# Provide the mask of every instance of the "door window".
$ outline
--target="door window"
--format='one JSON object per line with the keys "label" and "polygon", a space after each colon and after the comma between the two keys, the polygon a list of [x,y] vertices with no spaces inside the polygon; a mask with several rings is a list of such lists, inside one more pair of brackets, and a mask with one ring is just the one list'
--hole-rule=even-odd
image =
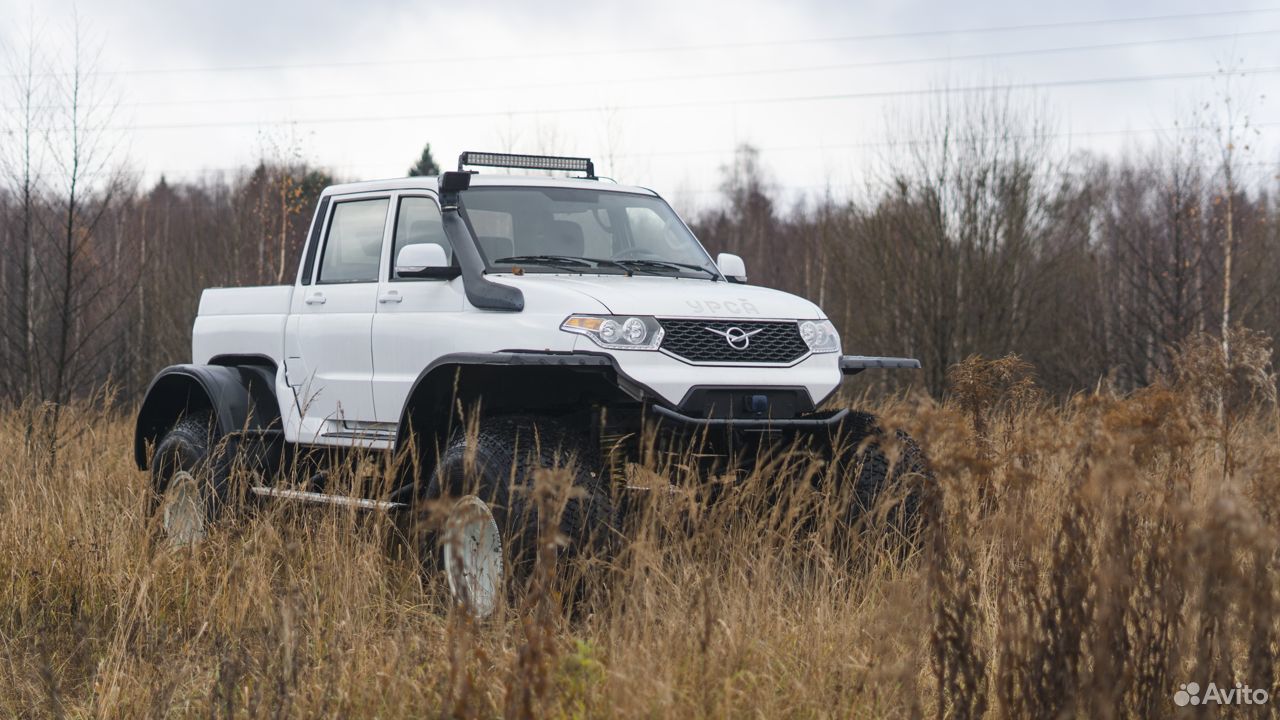
{"label": "door window", "polygon": [[335,205],[322,257],[318,279],[318,283],[339,283],[376,282],[386,218],[389,201],[386,197],[367,200],[342,202]]}
{"label": "door window", "polygon": [[408,245],[430,243],[439,245],[444,249],[446,257],[453,263],[453,254],[451,246],[445,234],[439,209],[432,197],[402,197],[399,202],[392,248],[390,278],[396,280],[394,272],[395,260],[401,248]]}

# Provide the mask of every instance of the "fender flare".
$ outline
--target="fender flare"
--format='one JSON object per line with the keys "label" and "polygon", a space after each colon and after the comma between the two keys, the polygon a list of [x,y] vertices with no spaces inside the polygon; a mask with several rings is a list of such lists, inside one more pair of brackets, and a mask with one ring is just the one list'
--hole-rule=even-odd
{"label": "fender flare", "polygon": [[[638,401],[654,396],[652,392],[623,373],[610,356],[598,353],[506,350],[492,353],[457,353],[441,356],[427,366],[416,379],[401,410],[394,449],[395,453],[425,451],[426,455],[413,458],[411,465],[421,461],[432,462],[436,448],[429,442],[418,448],[414,438],[441,438],[447,435],[458,420],[455,406],[461,389],[465,398],[473,388],[461,388],[464,370],[498,373],[514,371],[526,374],[568,372],[589,382],[594,379],[600,382],[596,386],[579,385],[586,392],[617,393],[627,399]],[[504,380],[491,386],[494,393],[513,394],[522,388],[516,384],[509,384]]]}
{"label": "fender flare", "polygon": [[233,366],[182,364],[168,367],[160,371],[150,383],[139,410],[135,426],[134,459],[139,470],[148,470],[148,450],[184,413],[209,409],[216,419],[219,436],[227,436],[247,430],[267,430],[280,425],[280,412],[274,390],[275,370],[261,365],[241,365]]}

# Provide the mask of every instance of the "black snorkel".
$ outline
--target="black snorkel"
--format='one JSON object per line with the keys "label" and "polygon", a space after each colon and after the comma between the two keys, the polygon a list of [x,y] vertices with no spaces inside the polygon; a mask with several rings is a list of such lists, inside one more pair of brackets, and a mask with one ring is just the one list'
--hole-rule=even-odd
{"label": "black snorkel", "polygon": [[468,300],[475,307],[488,310],[518,312],[524,309],[524,296],[518,288],[493,282],[485,278],[485,264],[478,250],[475,239],[466,221],[459,211],[459,194],[469,188],[472,173],[461,171],[446,171],[439,176],[439,190],[443,228],[459,263],[465,293]]}

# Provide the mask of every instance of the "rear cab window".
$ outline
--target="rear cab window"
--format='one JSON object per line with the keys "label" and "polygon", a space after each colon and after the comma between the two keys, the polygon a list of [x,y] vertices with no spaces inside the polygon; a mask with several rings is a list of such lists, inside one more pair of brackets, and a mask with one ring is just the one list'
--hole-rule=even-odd
{"label": "rear cab window", "polygon": [[389,199],[384,197],[335,203],[325,243],[323,248],[317,282],[321,284],[371,282],[377,282]]}

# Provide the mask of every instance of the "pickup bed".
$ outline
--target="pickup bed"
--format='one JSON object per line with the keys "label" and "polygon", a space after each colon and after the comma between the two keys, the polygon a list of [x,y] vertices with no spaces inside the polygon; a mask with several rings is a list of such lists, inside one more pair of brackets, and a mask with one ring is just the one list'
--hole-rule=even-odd
{"label": "pickup bed", "polygon": [[[251,470],[257,496],[401,511],[427,501],[452,503],[447,522],[427,533],[443,555],[446,578],[459,602],[481,616],[491,612],[500,590],[528,556],[521,494],[512,491],[543,465],[570,465],[581,491],[562,523],[571,553],[617,528],[625,466],[642,461],[642,443],[672,455],[686,454],[695,437],[706,473],[746,469],[762,452],[799,443],[829,453],[879,431],[870,415],[822,406],[847,375],[869,368],[919,368],[913,359],[841,355],[839,335],[818,306],[794,295],[747,284],[742,259],[725,253],[713,260],[667,203],[651,190],[600,182],[587,159],[464,153],[457,173],[333,186],[322,193],[293,285],[205,290],[193,328],[192,362],[159,372],[140,408],[135,439],[136,464],[151,473],[158,524],[174,543],[198,541],[232,498],[230,476],[237,465]],[[392,452],[397,473],[391,486],[341,492],[328,487],[325,467],[354,452]],[[891,470],[886,462],[859,462],[848,481],[881,490],[888,474],[926,473],[917,449]],[[489,176],[461,171],[463,165],[578,171],[580,178]]]}

